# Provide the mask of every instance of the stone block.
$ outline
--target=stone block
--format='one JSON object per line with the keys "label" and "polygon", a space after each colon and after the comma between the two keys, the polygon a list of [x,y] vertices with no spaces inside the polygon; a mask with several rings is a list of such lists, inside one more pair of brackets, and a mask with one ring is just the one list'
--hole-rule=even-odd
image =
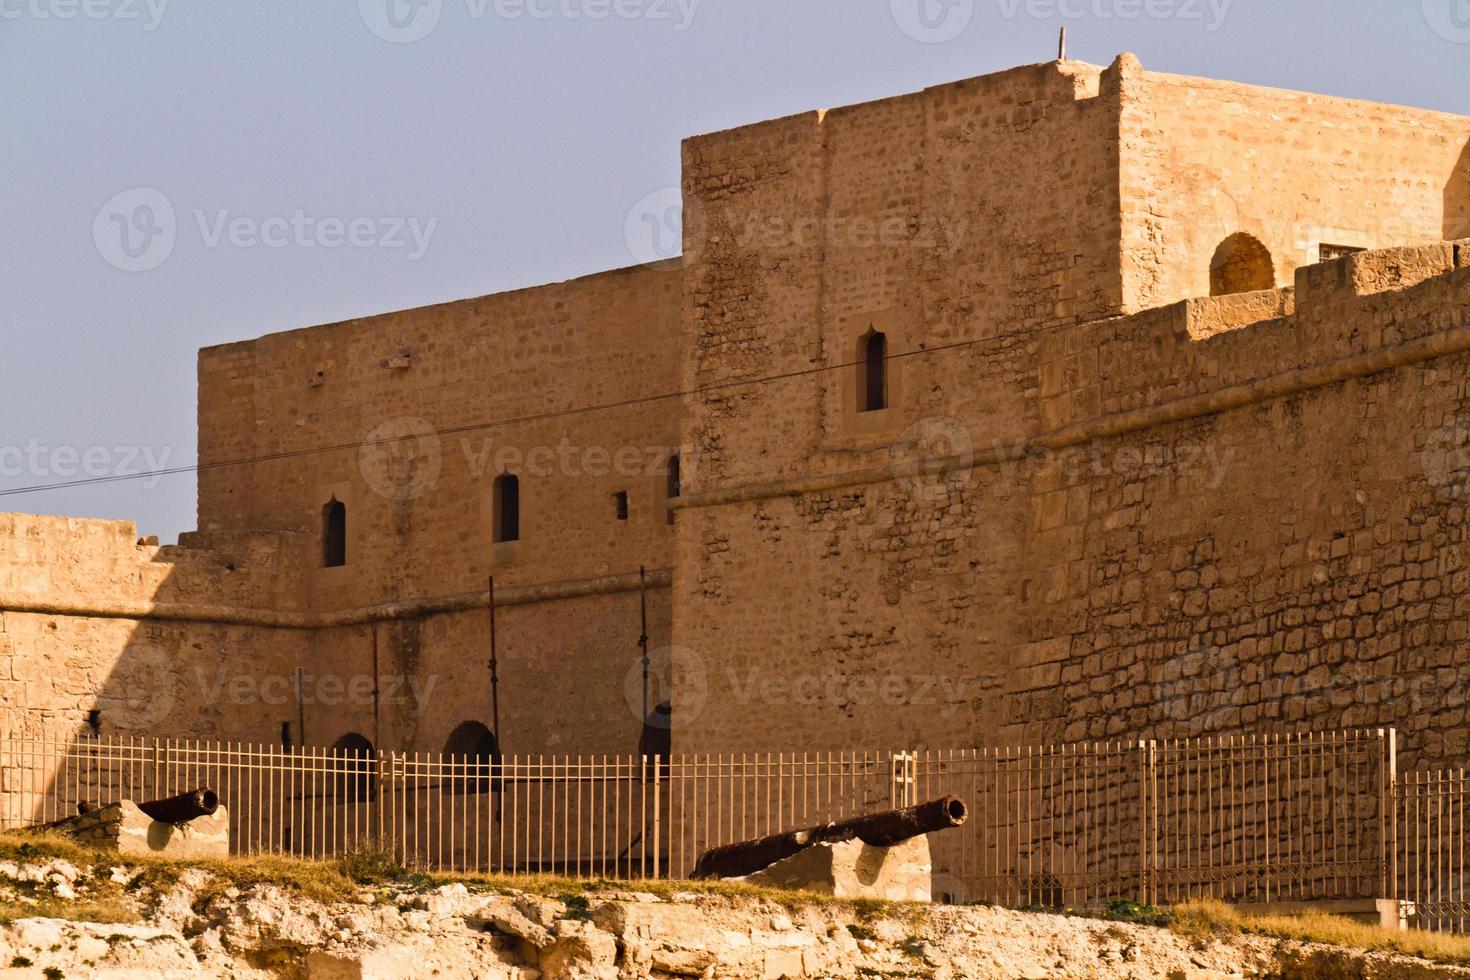
{"label": "stone block", "polygon": [[221,805],[214,814],[179,824],[169,824],[153,820],[132,802],[125,800],[103,806],[86,814],[72,818],[53,828],[93,847],[140,855],[160,855],[183,860],[222,858],[229,857],[229,826],[227,809]]}
{"label": "stone block", "polygon": [[932,894],[932,863],[927,836],[922,835],[892,847],[873,847],[858,840],[813,846],[751,875],[733,880],[759,886],[808,891],[841,899],[874,899],[892,901],[930,902]]}

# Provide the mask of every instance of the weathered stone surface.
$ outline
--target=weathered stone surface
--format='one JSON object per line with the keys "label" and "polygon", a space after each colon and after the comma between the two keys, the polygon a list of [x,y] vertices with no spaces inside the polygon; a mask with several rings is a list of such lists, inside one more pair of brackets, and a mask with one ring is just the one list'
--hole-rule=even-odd
{"label": "weathered stone surface", "polygon": [[893,847],[874,847],[857,840],[833,844],[818,844],[742,879],[732,879],[756,885],[808,891],[844,899],[870,899],[923,902],[931,901],[932,865],[927,835],[921,835]]}
{"label": "weathered stone surface", "polygon": [[69,819],[55,828],[59,832],[66,833],[89,845],[130,854],[165,856],[179,860],[221,858],[228,857],[230,852],[228,809],[221,804],[213,814],[179,824],[162,823],[151,818],[130,801],[125,800],[106,805]]}
{"label": "weathered stone surface", "polygon": [[[606,891],[585,891],[591,915],[554,899],[522,894],[486,894],[455,884],[424,892],[383,889],[327,906],[269,884],[222,888],[204,869],[186,869],[162,896],[143,888],[123,890],[121,910],[149,916],[148,924],[111,924],[19,917],[0,926],[0,962],[73,976],[263,979],[285,975],[320,980],[391,980],[429,976],[519,980],[640,980],[652,976],[761,980],[915,975],[993,980],[1084,976],[1107,980],[1134,980],[1141,977],[1359,976],[1387,980],[1470,977],[1470,970],[1401,957],[1224,933],[1205,939],[1124,923],[1014,912],[992,908],[896,907],[888,912],[817,901],[781,905],[762,899],[709,893],[665,900]],[[74,883],[84,902],[109,885],[98,868],[52,863],[0,867],[0,900],[23,903],[22,891],[6,882]],[[511,906],[524,907],[505,932],[487,916]],[[130,881],[139,868],[100,866]]]}

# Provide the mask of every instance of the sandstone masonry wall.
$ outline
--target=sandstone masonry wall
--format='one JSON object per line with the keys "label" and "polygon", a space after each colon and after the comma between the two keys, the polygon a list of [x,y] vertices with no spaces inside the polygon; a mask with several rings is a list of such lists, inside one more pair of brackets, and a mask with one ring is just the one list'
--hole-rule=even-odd
{"label": "sandstone masonry wall", "polygon": [[0,702],[11,730],[30,731],[82,728],[94,707],[103,733],[152,735],[162,731],[182,737],[269,738],[293,712],[267,704],[253,691],[238,697],[220,688],[219,679],[246,673],[257,681],[288,677],[307,654],[307,633],[271,624],[270,610],[286,610],[303,573],[289,534],[186,536],[181,546],[161,548],[139,544],[132,522],[83,520],[0,514]]}
{"label": "sandstone masonry wall", "polygon": [[[1399,248],[1314,266],[1318,243],[1378,247],[1440,239],[1458,220],[1467,119],[1148,75],[1126,55],[1106,71],[1067,63],[1031,67],[849,110],[784,120],[686,142],[686,384],[721,384],[691,406],[684,433],[700,464],[678,515],[674,635],[708,685],[675,726],[677,750],[884,749],[1391,723],[1406,729],[1410,751],[1442,760],[1446,732],[1465,730],[1458,694],[1441,694],[1438,708],[1384,694],[1370,711],[1354,691],[1283,697],[1292,677],[1366,677],[1400,685],[1445,680],[1461,655],[1454,626],[1415,625],[1449,590],[1458,564],[1457,504],[1425,474],[1424,447],[1457,438],[1458,391],[1440,381],[1457,363],[1464,247]],[[1427,571],[1444,574],[1427,608],[1395,612],[1378,627],[1399,637],[1362,647],[1308,621],[1358,617],[1357,596]],[[1278,290],[1204,300],[1215,245],[1240,230],[1259,234],[1276,255]],[[889,409],[857,412],[856,339],[871,328],[890,336]],[[855,248],[851,227],[897,215],[915,228],[972,221],[962,239]],[[741,228],[778,224],[773,214],[816,219],[817,240],[742,237]],[[1326,229],[1305,245],[1274,226]],[[1264,563],[1281,554],[1291,572],[1268,576]],[[1352,567],[1343,548],[1379,548]]]}
{"label": "sandstone masonry wall", "polygon": [[1121,115],[1121,146],[1124,274],[1130,309],[1141,310],[1210,292],[1210,261],[1227,236],[1243,231],[1264,242],[1274,258],[1277,285],[1290,285],[1295,269],[1317,263],[1319,244],[1366,248],[1417,245],[1470,236],[1470,118],[1425,110],[1144,71],[1134,58],[1124,56]]}
{"label": "sandstone masonry wall", "polygon": [[[206,469],[201,476],[201,528],[288,528],[306,540],[304,601],[315,617],[307,668],[320,680],[362,688],[378,663],[381,698],[343,697],[308,709],[307,734],[312,744],[331,744],[350,731],[386,746],[439,750],[462,721],[492,726],[487,578],[496,577],[502,749],[508,753],[636,751],[643,727],[623,688],[639,657],[639,567],[648,569],[651,647],[669,643],[672,530],[668,508],[669,458],[678,452],[680,399],[646,400],[678,391],[679,262],[612,272],[575,281],[287,333],[203,351],[200,363],[201,458],[207,463],[277,455],[266,462]],[[520,479],[520,541],[496,544],[493,531],[493,483],[505,471]],[[348,506],[347,565],[321,568],[322,507],[334,498]],[[628,494],[628,518],[617,518],[614,493]]]}

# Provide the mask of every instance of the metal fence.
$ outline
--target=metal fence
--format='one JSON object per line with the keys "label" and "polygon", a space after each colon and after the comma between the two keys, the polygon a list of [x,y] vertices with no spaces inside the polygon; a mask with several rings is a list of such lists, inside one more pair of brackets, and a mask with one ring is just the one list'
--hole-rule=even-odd
{"label": "metal fence", "polygon": [[1406,910],[1416,926],[1427,929],[1460,932],[1470,931],[1470,896],[1466,896],[1470,872],[1467,868],[1466,823],[1467,795],[1465,770],[1405,772],[1398,784],[1399,844],[1397,856],[1399,893],[1406,901]]}
{"label": "metal fence", "polygon": [[79,803],[156,799],[199,786],[214,787],[229,810],[232,850],[332,857],[365,847],[390,847],[404,864],[423,868],[630,878],[687,876],[702,850],[720,844],[953,794],[967,801],[972,815],[964,828],[932,836],[936,892],[947,899],[1017,906],[1096,906],[1121,896],[1161,905],[1199,896],[1249,902],[1401,897],[1417,925],[1470,930],[1464,772],[1396,773],[1396,737],[1391,729],[955,751],[641,756],[520,756],[495,759],[439,753],[361,752],[191,740],[28,735],[0,738],[0,827],[44,824],[74,814]]}
{"label": "metal fence", "polygon": [[939,889],[958,899],[983,900],[1010,906],[1096,906],[1123,895],[1158,905],[1207,896],[1240,903],[1387,896],[1391,834],[1393,732],[1369,730],[1303,735],[1263,735],[917,754],[910,757],[914,800],[952,793],[970,802],[973,816],[960,834],[937,834],[933,842]]}

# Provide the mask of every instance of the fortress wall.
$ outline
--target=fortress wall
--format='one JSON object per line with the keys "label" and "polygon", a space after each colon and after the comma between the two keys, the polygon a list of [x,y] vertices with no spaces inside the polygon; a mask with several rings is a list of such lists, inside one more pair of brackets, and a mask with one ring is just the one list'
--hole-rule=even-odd
{"label": "fortress wall", "polygon": [[1379,321],[1386,316],[1397,318],[1410,288],[1470,264],[1470,242],[1368,252],[1297,271],[1297,286],[1286,290],[1189,300],[1132,317],[1106,320],[1052,332],[1041,343],[1039,380],[1044,430],[1081,425],[1099,416],[1147,409],[1212,393],[1288,372],[1304,370],[1450,329],[1459,313],[1453,309],[1425,310],[1423,315],[1390,325]]}
{"label": "fortress wall", "polygon": [[[317,676],[362,684],[372,673],[372,632],[378,630],[382,676],[396,679],[409,695],[373,725],[370,698],[342,699],[306,727],[313,744],[329,744],[346,731],[385,738],[386,747],[442,750],[447,733],[463,720],[489,724],[487,579],[495,576],[497,595],[515,600],[500,610],[500,647],[509,685],[527,683],[514,667],[533,665],[544,688],[536,698],[502,699],[507,750],[542,752],[636,746],[642,725],[622,701],[621,685],[638,637],[637,572],[643,565],[666,586],[673,532],[667,506],[668,460],[678,449],[678,397],[572,414],[561,413],[679,391],[678,262],[604,273],[575,281],[277,335],[200,353],[201,457],[208,462],[309,451],[265,463],[207,469],[201,474],[200,523],[207,528],[282,527],[299,531],[306,544],[306,601],[318,624],[306,667]],[[521,539],[504,545],[493,542],[493,481],[504,470],[520,476]],[[347,565],[321,568],[322,507],[334,497],[348,508]],[[650,612],[655,646],[668,644],[669,603],[656,581]],[[629,493],[629,520],[617,520],[613,494]],[[526,594],[544,590],[584,597],[530,601]],[[383,440],[382,444],[317,453],[314,449]]]}
{"label": "fortress wall", "polygon": [[[1178,736],[1265,730],[1397,725],[1410,762],[1452,763],[1470,747],[1465,669],[1470,660],[1470,572],[1466,572],[1465,516],[1470,277],[1466,251],[1447,246],[1368,254],[1305,270],[1299,276],[1297,313],[1201,341],[1189,341],[1185,305],[1055,338],[1077,365],[1098,361],[1099,369],[1041,370],[1057,379],[1071,419],[1096,427],[1109,413],[1148,404],[1132,421],[1178,407],[1196,393],[1216,400],[1207,409],[1088,439],[1033,466],[1028,619],[1035,638],[1018,656],[1018,682],[1007,696],[1005,731],[1016,737]],[[1378,290],[1448,261],[1458,269],[1401,290]]]}
{"label": "fortress wall", "polygon": [[[1464,674],[1470,650],[1463,614],[1470,606],[1470,575],[1463,562],[1470,323],[1470,251],[1451,245],[1373,252],[1301,271],[1294,290],[1198,301],[1048,332],[1039,345],[1036,376],[1043,416],[1031,436],[1010,443],[971,433],[975,466],[926,477],[912,467],[852,471],[843,487],[800,482],[681,512],[680,565],[700,613],[697,629],[676,620],[679,640],[699,652],[713,693],[677,747],[935,747],[1396,724],[1411,760],[1450,762],[1470,747]],[[752,604],[764,611],[759,623],[735,619]]]}
{"label": "fortress wall", "polygon": [[1380,248],[1470,237],[1470,119],[1424,110],[1143,71],[1131,56],[1125,56],[1121,137],[1124,272],[1130,310],[1145,309],[1210,292],[1210,263],[1218,245],[1235,232],[1248,232],[1266,245],[1274,259],[1277,286],[1290,285],[1296,268],[1316,263],[1318,244]]}
{"label": "fortress wall", "polygon": [[[641,731],[641,680],[638,594],[624,593],[500,608],[497,620],[501,746],[507,755],[637,753]],[[451,733],[461,722],[476,721],[492,728],[488,611],[476,609],[424,618],[326,629],[313,636],[308,685],[319,702],[307,705],[307,732],[313,744],[332,744],[346,732],[356,732],[383,746],[442,751]],[[670,601],[668,588],[654,588],[649,592],[650,646],[654,652],[669,645]],[[376,628],[379,663],[380,713],[375,724],[369,685]],[[668,697],[656,663],[650,691],[652,707]],[[343,678],[345,694],[336,695],[335,680],[323,687],[326,678]]]}
{"label": "fortress wall", "polygon": [[[339,610],[417,597],[481,591],[492,573],[504,588],[665,567],[671,534],[665,513],[666,461],[678,445],[678,398],[551,418],[542,416],[678,390],[677,263],[667,263],[599,275],[576,281],[276,335],[200,352],[201,529],[288,528],[320,541],[323,506],[334,496],[348,505],[348,565],[314,572],[309,583],[313,609]],[[490,503],[494,479],[505,468],[521,476],[521,542],[512,548],[492,548]],[[612,493],[630,492],[630,521],[615,521]],[[214,468],[222,460],[292,454],[277,460]]]}
{"label": "fortress wall", "polygon": [[[680,751],[883,748],[907,744],[964,745],[991,727],[985,713],[999,701],[1008,655],[1023,635],[1014,594],[1027,513],[1024,488],[995,471],[972,471],[959,489],[928,478],[886,479],[937,446],[1021,439],[1035,414],[1035,350],[1046,329],[1119,309],[1115,78],[1095,67],[1069,63],[1029,67],[870,104],[772,122],[685,142],[686,310],[691,336],[685,379],[702,384],[802,372],[789,379],[709,392],[689,407],[685,441],[698,450],[698,471],[686,490],[698,503],[679,512],[674,640],[700,672],[708,695],[676,703],[675,748]],[[889,410],[857,412],[857,340],[872,328],[889,337]],[[870,469],[886,474],[882,480],[731,502],[711,501],[775,482]],[[741,229],[790,226],[801,220],[822,229],[817,238],[751,236]]]}
{"label": "fortress wall", "polygon": [[[700,465],[688,488],[693,492],[851,467],[855,459],[880,460],[906,427],[932,416],[961,416],[1013,432],[1031,409],[1023,380],[1031,334],[1049,324],[1076,322],[1118,310],[1121,300],[1117,263],[1116,99],[1110,74],[1072,62],[1026,67],[868,104],[799,116],[690,139],[685,145],[687,384],[706,385],[797,373],[780,381],[711,391],[692,406],[684,429]],[[858,413],[858,341],[872,329],[888,337],[890,411]],[[928,356],[906,357],[921,348],[946,348]]]}
{"label": "fortress wall", "polygon": [[13,728],[30,731],[83,726],[91,709],[99,709],[103,733],[274,739],[278,733],[277,713],[257,697],[224,683],[244,675],[253,691],[270,678],[287,679],[307,651],[306,633],[238,620],[240,609],[288,609],[293,584],[303,578],[293,559],[296,550],[276,535],[218,537],[210,542],[220,548],[139,546],[132,522],[98,521],[0,514],[0,701]]}

